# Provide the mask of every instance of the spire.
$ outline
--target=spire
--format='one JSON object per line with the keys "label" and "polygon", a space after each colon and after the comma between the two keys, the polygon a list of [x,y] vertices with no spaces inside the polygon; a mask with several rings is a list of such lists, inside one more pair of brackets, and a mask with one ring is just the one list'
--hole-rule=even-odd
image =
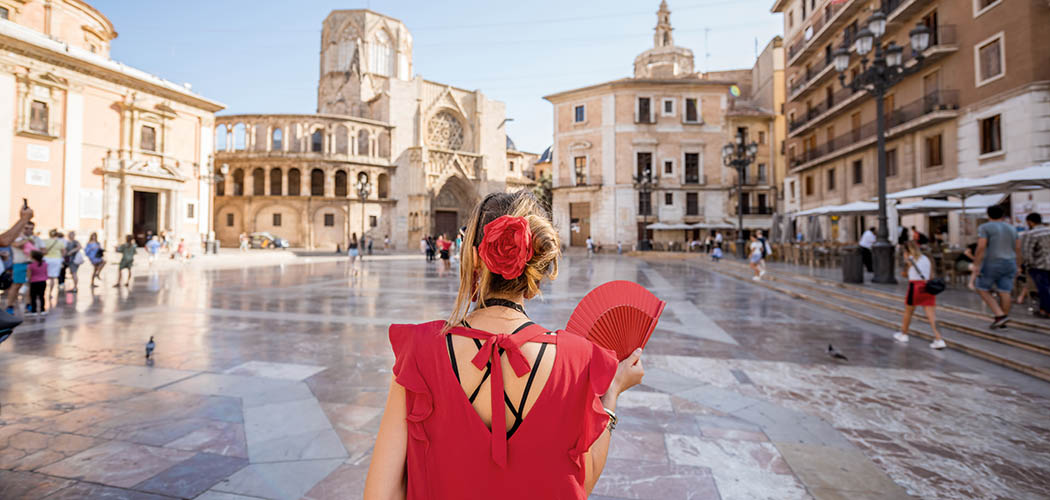
{"label": "spire", "polygon": [[659,9],[657,13],[658,17],[658,22],[655,29],[654,40],[654,46],[656,48],[673,46],[672,29],[670,22],[670,12],[668,8],[666,0],[662,0]]}

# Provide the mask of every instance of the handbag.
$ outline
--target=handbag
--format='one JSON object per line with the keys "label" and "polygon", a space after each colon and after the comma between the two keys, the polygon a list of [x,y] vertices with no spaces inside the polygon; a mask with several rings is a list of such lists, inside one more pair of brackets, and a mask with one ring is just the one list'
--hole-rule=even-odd
{"label": "handbag", "polygon": [[84,263],[84,257],[82,251],[78,251],[73,255],[72,259],[72,263],[78,266]]}
{"label": "handbag", "polygon": [[916,265],[914,259],[909,259],[912,266],[925,282],[923,290],[926,293],[936,296],[946,289],[946,284],[944,280],[940,278],[928,279],[924,276],[922,272]]}

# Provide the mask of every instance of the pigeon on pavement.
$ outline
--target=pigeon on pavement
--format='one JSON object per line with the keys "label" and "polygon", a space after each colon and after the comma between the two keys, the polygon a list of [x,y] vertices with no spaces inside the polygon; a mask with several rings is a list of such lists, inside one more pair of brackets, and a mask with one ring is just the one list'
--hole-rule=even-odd
{"label": "pigeon on pavement", "polygon": [[847,357],[838,351],[830,344],[828,346],[827,352],[829,356],[835,359],[843,360],[844,361],[848,361]]}
{"label": "pigeon on pavement", "polygon": [[153,351],[154,351],[155,347],[155,343],[153,337],[152,335],[146,345],[146,359],[150,359]]}

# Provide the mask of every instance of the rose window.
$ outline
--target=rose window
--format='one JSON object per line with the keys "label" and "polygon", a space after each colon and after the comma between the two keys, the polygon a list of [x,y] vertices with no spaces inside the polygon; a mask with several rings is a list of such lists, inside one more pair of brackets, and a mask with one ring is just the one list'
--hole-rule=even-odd
{"label": "rose window", "polygon": [[447,111],[440,111],[431,118],[428,124],[428,142],[431,147],[450,150],[459,150],[463,147],[464,139],[464,133],[462,125],[458,119],[451,113]]}

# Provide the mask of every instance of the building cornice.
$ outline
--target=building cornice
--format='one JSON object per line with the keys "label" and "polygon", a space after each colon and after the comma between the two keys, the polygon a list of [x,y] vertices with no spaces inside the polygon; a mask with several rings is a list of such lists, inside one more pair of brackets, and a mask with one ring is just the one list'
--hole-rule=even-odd
{"label": "building cornice", "polygon": [[649,79],[624,78],[619,80],[610,81],[570,90],[563,91],[542,97],[551,102],[565,98],[584,92],[601,89],[611,90],[615,89],[641,87],[657,85],[664,86],[691,87],[713,87],[734,85],[736,81],[718,80],[709,80],[698,78]]}
{"label": "building cornice", "polygon": [[216,116],[216,125],[223,123],[232,123],[240,120],[247,121],[255,121],[271,119],[277,119],[286,120],[293,119],[314,120],[318,119],[340,121],[349,121],[377,126],[389,129],[393,129],[395,126],[389,123],[349,115],[327,114],[297,114],[293,113],[287,114],[225,114]]}

